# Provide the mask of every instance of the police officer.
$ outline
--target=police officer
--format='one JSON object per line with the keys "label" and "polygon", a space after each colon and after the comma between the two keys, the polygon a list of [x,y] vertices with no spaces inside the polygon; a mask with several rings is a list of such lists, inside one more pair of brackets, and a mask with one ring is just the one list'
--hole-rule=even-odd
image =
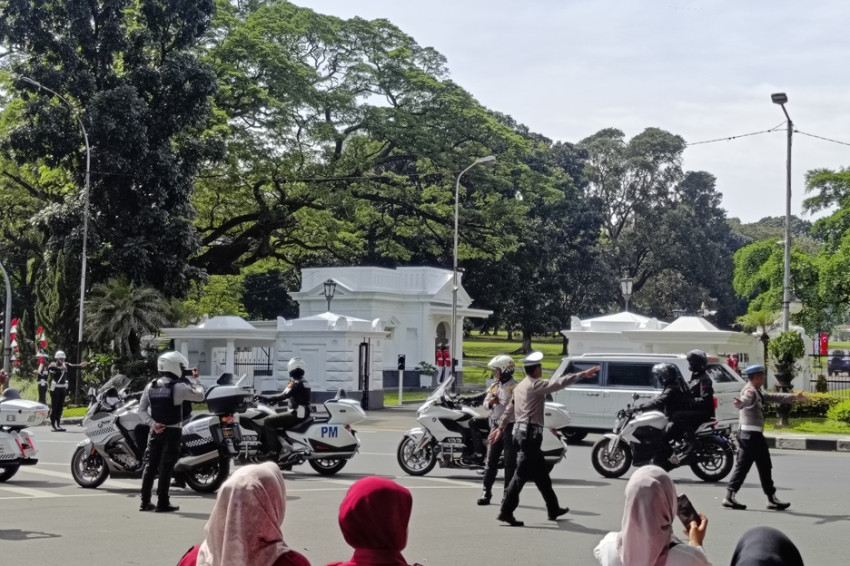
{"label": "police officer", "polygon": [[[204,390],[202,383],[200,381],[199,367],[193,367],[189,377],[181,377],[177,382],[186,384],[194,388],[199,387]],[[193,402],[188,400],[183,402],[182,409],[182,414],[183,418],[181,426],[185,426],[190,422],[192,418]],[[186,487],[185,476],[179,473],[174,475],[171,487],[182,489]],[[232,374],[222,374],[223,376]]]}
{"label": "police officer", "polygon": [[[515,364],[513,359],[506,355],[499,355],[490,360],[488,366],[493,372],[495,380],[486,394],[484,405],[491,410],[489,418],[489,425],[491,430],[497,428],[500,419],[511,402],[517,382],[514,378]],[[477,501],[477,505],[488,505],[492,497],[492,488],[496,479],[500,457],[504,454],[504,485],[506,491],[515,473],[516,467],[516,452],[512,440],[513,422],[506,423],[504,435],[498,440],[488,446],[485,463],[483,483],[483,492]]]}
{"label": "police officer", "polygon": [[671,422],[667,430],[668,438],[685,440],[682,451],[676,456],[680,459],[692,450],[695,438],[695,432],[699,425],[713,419],[715,415],[713,381],[707,372],[708,358],[703,350],[692,350],[685,356],[692,374],[691,379],[687,384],[687,389],[690,395],[689,403],[684,404],[671,413]]}
{"label": "police officer", "polygon": [[[172,512],[178,510],[178,506],[170,504],[169,493],[169,486],[174,466],[179,458],[182,429],[184,418],[184,403],[204,401],[204,390],[200,383],[190,384],[181,380],[188,372],[188,362],[184,356],[177,351],[165,353],[159,357],[157,362],[159,377],[146,386],[141,397],[139,407],[139,415],[146,424],[151,427],[145,455],[145,464],[142,479],[140,511]],[[152,490],[154,479],[158,475],[156,506],[151,503]]]}
{"label": "police officer", "polygon": [[[654,364],[651,370],[651,374],[663,388],[661,393],[653,399],[633,408],[634,412],[640,412],[652,410],[658,410],[664,413],[672,424],[680,413],[687,412],[692,405],[692,399],[690,393],[680,385],[684,382],[675,365],[667,363]],[[674,429],[668,425],[665,436],[665,443],[677,437]],[[673,455],[669,458],[673,463],[678,464],[681,457]],[[667,459],[668,452],[657,455],[657,459]],[[655,461],[656,464],[663,466],[662,462]]]}
{"label": "police officer", "polygon": [[566,374],[554,377],[547,381],[541,381],[543,353],[533,352],[522,360],[526,376],[513,390],[513,402],[506,409],[499,422],[499,426],[492,431],[489,438],[491,444],[495,443],[504,435],[509,423],[513,423],[513,442],[518,455],[516,471],[509,484],[497,519],[507,523],[511,526],[523,526],[523,522],[516,519],[513,514],[519,503],[519,495],[525,483],[529,480],[534,481],[546,504],[549,520],[555,520],[568,512],[569,508],[561,508],[552,486],[547,465],[541,449],[544,419],[545,398],[547,394],[564,388],[581,379],[594,377],[599,370],[599,366],[574,374]]}
{"label": "police officer", "polygon": [[265,419],[264,424],[266,445],[270,453],[275,459],[279,459],[291,452],[292,446],[287,443],[285,447],[280,446],[279,434],[310,417],[311,389],[309,383],[305,378],[307,366],[303,359],[295,357],[288,362],[288,372],[291,379],[284,391],[275,395],[257,397],[261,401],[272,405],[288,399],[289,411]]}
{"label": "police officer", "polygon": [[88,363],[74,364],[66,363],[66,355],[64,351],[58,350],[55,354],[53,362],[48,365],[47,372],[51,380],[50,388],[51,398],[51,405],[50,420],[53,431],[63,432],[66,430],[60,426],[66,396],[69,384],[68,373],[68,368],[85,368]]}
{"label": "police officer", "polygon": [[761,364],[748,366],[743,372],[748,381],[738,398],[733,399],[733,404],[739,411],[738,448],[735,465],[722,506],[730,509],[743,510],[747,507],[736,500],[736,494],[741,487],[752,465],[756,464],[762,488],[768,499],[767,509],[782,510],[789,508],[790,503],[780,501],[775,495],[776,491],[772,478],[772,464],[767,444],[763,432],[765,422],[763,407],[764,401],[779,403],[809,402],[809,398],[802,392],[797,394],[785,393],[768,393],[761,391],[765,381],[765,367]]}
{"label": "police officer", "polygon": [[38,368],[33,372],[37,375],[38,397],[38,402],[45,405],[47,404],[46,396],[47,397],[49,375],[47,370],[48,366],[48,355],[45,353],[40,353],[36,356],[38,361]]}

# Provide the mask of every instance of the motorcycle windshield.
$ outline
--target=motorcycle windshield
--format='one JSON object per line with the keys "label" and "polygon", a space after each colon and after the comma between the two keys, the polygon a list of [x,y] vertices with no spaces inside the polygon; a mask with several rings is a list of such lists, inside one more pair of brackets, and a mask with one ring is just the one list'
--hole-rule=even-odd
{"label": "motorcycle windshield", "polygon": [[442,399],[445,392],[449,390],[454,380],[454,376],[449,376],[436,388],[426,400],[426,402],[431,401],[436,401]]}
{"label": "motorcycle windshield", "polygon": [[99,396],[111,388],[113,388],[119,392],[130,384],[130,378],[124,375],[118,374],[109,379],[109,380],[98,388],[97,393]]}

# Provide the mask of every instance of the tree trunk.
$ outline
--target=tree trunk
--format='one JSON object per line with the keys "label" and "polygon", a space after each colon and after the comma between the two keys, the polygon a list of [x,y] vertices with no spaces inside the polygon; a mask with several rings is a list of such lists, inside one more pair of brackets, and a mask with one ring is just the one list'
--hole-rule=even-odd
{"label": "tree trunk", "polygon": [[522,343],[521,350],[523,354],[527,354],[532,351],[532,347],[531,342],[532,336],[531,332],[523,330],[522,333]]}
{"label": "tree trunk", "polygon": [[562,334],[562,348],[561,355],[564,356],[568,355],[568,340],[566,336]]}
{"label": "tree trunk", "polygon": [[[789,416],[792,409],[792,405],[787,403],[782,403],[777,405],[776,409],[778,420],[774,428],[786,428],[790,427]],[[776,374],[777,384],[776,390],[783,393],[790,393],[792,390],[791,381],[794,376],[785,374]]]}

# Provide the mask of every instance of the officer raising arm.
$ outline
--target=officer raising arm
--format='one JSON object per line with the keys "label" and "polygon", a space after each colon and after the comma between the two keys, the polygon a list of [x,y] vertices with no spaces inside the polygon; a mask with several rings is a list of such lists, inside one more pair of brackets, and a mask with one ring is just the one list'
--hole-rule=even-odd
{"label": "officer raising arm", "polygon": [[499,422],[499,426],[490,433],[489,440],[491,444],[498,442],[509,423],[513,423],[513,442],[518,455],[516,472],[511,480],[503,501],[498,519],[512,526],[523,526],[523,522],[516,519],[513,514],[519,503],[519,495],[525,483],[529,480],[533,480],[545,501],[549,519],[554,520],[568,512],[569,508],[561,508],[552,486],[544,456],[541,450],[544,416],[545,398],[547,394],[565,388],[581,379],[593,378],[601,368],[597,366],[576,374],[565,374],[546,381],[541,381],[543,353],[533,352],[522,360],[527,377],[513,389],[513,403],[507,407]]}
{"label": "officer raising arm", "polygon": [[765,393],[761,389],[765,382],[765,367],[761,364],[748,366],[743,372],[748,379],[748,383],[744,386],[739,397],[733,400],[734,406],[739,409],[738,451],[734,470],[727,488],[727,494],[722,503],[723,507],[738,510],[747,508],[736,500],[736,494],[743,484],[747,474],[755,462],[757,468],[762,488],[768,499],[767,509],[782,510],[789,508],[790,503],[780,501],[775,495],[776,491],[772,478],[772,464],[767,443],[763,434],[765,419],[763,409],[764,402],[787,403],[801,402],[806,403],[811,400],[803,393],[794,394],[786,393]]}
{"label": "officer raising arm", "polygon": [[[180,352],[172,351],[161,355],[157,361],[159,377],[148,384],[144,390],[139,405],[139,414],[143,421],[151,427],[145,455],[145,466],[142,477],[141,498],[140,511],[169,512],[179,510],[178,506],[169,504],[169,487],[174,467],[179,458],[185,402],[199,402],[204,400],[204,388],[196,379],[191,383],[184,382],[183,377],[191,373],[187,368],[188,362]],[[151,502],[152,489],[154,478],[158,474],[157,501],[155,507]]]}

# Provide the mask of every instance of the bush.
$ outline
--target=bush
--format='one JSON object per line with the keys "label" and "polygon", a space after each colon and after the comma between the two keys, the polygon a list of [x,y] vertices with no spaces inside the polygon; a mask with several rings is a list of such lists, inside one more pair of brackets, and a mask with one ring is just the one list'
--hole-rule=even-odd
{"label": "bush", "polygon": [[827,413],[827,417],[828,419],[845,423],[850,424],[850,399],[839,402],[832,407],[831,407]]}
{"label": "bush", "polygon": [[815,387],[815,391],[819,393],[826,393],[828,390],[828,383],[826,378],[823,374],[819,374],[816,381]]}
{"label": "bush", "polygon": [[[807,404],[799,403],[794,403],[791,410],[790,417],[795,418],[826,418],[829,410],[841,402],[841,399],[832,395],[823,393],[813,393],[808,395],[812,403]],[[777,417],[776,409],[778,405],[775,403],[765,403],[764,412],[766,417]]]}

